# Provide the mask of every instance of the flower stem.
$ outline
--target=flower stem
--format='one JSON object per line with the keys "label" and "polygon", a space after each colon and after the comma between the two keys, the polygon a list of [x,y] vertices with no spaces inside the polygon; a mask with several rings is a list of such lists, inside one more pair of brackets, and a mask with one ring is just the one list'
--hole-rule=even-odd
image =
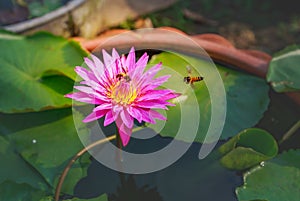
{"label": "flower stem", "polygon": [[56,188],[55,195],[55,201],[59,201],[59,197],[62,185],[67,174],[71,167],[76,161],[78,158],[91,149],[97,146],[112,140],[116,139],[117,135],[112,135],[112,136],[99,140],[91,144],[86,147],[85,147],[76,154],[69,162],[63,171]]}
{"label": "flower stem", "polygon": [[[85,153],[91,149],[97,146],[113,140],[118,138],[119,137],[118,133],[116,134],[103,139],[101,139],[85,147],[76,154],[69,162],[63,171],[61,176],[58,182],[55,193],[55,201],[59,201],[59,197],[61,190],[62,185],[67,174],[71,167],[76,161],[79,157],[80,157]],[[132,132],[135,132],[143,129],[145,127],[137,127],[133,129]],[[121,142],[120,146],[122,146],[122,143],[120,138],[119,140],[118,140],[120,144]],[[120,151],[120,149],[121,149],[118,144],[118,142],[117,141],[117,145]]]}
{"label": "flower stem", "polygon": [[279,144],[281,144],[286,140],[290,138],[300,127],[300,120],[298,121],[284,134],[282,138],[279,142]]}

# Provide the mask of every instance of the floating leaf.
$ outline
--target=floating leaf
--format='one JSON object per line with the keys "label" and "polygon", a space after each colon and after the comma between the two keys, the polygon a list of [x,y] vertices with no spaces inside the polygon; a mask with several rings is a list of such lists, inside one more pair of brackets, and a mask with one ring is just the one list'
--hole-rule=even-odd
{"label": "floating leaf", "polygon": [[78,44],[69,40],[46,33],[38,33],[31,36],[19,36],[14,34],[10,34],[6,32],[0,32],[0,83],[1,87],[0,112],[11,113],[15,112],[38,111],[51,108],[60,108],[70,106],[72,102],[71,100],[63,97],[64,94],[71,91],[73,87],[73,81],[77,77],[73,69],[76,65],[80,65],[83,61],[83,57],[87,55]]}
{"label": "floating leaf", "polygon": [[[61,174],[63,169],[71,158],[74,155],[83,148],[83,146],[77,134],[72,115],[65,116],[67,112],[66,110],[71,110],[70,108],[61,110],[62,117],[57,116],[56,112],[52,110],[45,112],[41,112],[41,117],[44,118],[45,123],[36,126],[23,129],[13,133],[5,134],[12,144],[13,143],[17,150],[27,163],[34,167],[49,185],[53,188],[55,187]],[[83,160],[75,163],[69,173],[64,183],[62,192],[72,194],[74,186],[81,177],[85,175],[88,162],[84,157]],[[75,121],[78,121],[77,125],[81,125],[77,129],[83,130],[80,133],[87,135],[80,137],[83,139],[88,137],[88,131],[83,123],[80,124],[80,115],[73,115],[76,117]],[[27,124],[31,124],[32,119],[37,118],[36,113],[22,114],[27,117]],[[52,115],[56,116],[59,120],[48,121],[54,118]]]}
{"label": "floating leaf", "polygon": [[[0,200],[7,201],[54,201],[53,195],[52,197],[51,194],[47,193],[44,191],[37,189],[34,188],[29,185],[23,183],[21,184],[14,183],[9,181],[0,184]],[[90,199],[83,199],[75,198],[63,200],[66,201],[108,201],[107,196],[108,195],[104,194],[96,198]]]}
{"label": "floating leaf", "polygon": [[261,129],[255,128],[251,128],[243,131],[238,134],[231,139],[219,148],[219,152],[224,155],[220,161],[222,165],[230,169],[241,170],[249,168],[265,160],[275,157],[278,151],[277,143],[273,136],[266,131]]}
{"label": "floating leaf", "polygon": [[[10,182],[23,183],[26,187],[28,184],[28,188],[32,187],[33,188],[40,189],[44,191],[49,191],[49,187],[46,182],[32,166],[31,166],[17,153],[15,151],[12,144],[4,138],[5,137],[0,136],[0,159],[1,163],[0,170],[0,184],[4,183],[7,181],[11,181],[6,185],[10,185]],[[7,200],[5,199],[0,199],[1,200]],[[3,194],[1,193],[0,193],[1,196]]]}
{"label": "floating leaf", "polygon": [[[220,88],[213,83],[223,82],[225,88],[227,104],[221,101],[219,105],[214,105],[216,112],[227,109],[225,125],[220,139],[226,139],[241,131],[246,128],[254,126],[261,118],[268,105],[269,101],[268,92],[269,88],[265,80],[249,75],[225,68],[217,65],[217,72],[212,64],[202,59],[181,55],[177,55],[170,53],[163,53],[153,56],[151,64],[162,62],[164,69],[157,74],[162,75],[171,74],[172,76],[164,86],[173,89],[182,94],[182,95],[173,102],[177,105],[166,112],[168,120],[161,131],[160,124],[148,125],[157,131],[163,136],[175,137],[183,120],[186,128],[190,128],[189,132],[196,127],[197,131],[197,135],[194,141],[203,142],[206,136],[205,142],[210,142],[218,140],[213,135],[207,136],[206,135],[210,123],[216,127],[222,124],[222,114],[211,123],[212,111],[212,107],[209,90],[205,83],[211,83],[210,88]],[[193,76],[204,76],[204,81],[194,83],[194,88],[190,87],[183,82],[183,78],[188,75],[186,68],[187,64],[197,68],[193,68],[194,72]],[[176,138],[186,141],[190,141],[187,136]],[[213,95],[222,101],[222,93]],[[185,109],[181,112],[180,101],[185,105]],[[197,114],[200,114],[200,124],[197,120]],[[214,93],[220,92],[221,88]],[[187,115],[182,115],[184,111]],[[218,76],[218,71],[221,77]]]}
{"label": "floating leaf", "polygon": [[5,183],[0,184],[0,200],[7,201],[37,201],[41,199],[43,197],[47,195],[48,194],[44,191],[37,189],[36,189],[29,185],[25,183],[20,183],[20,184],[9,181],[3,182]]}
{"label": "floating leaf", "polygon": [[[62,201],[107,201],[108,199],[107,200],[107,195],[105,194],[102,195],[96,198],[89,199],[85,199],[75,198],[77,197],[70,199],[66,199]],[[49,196],[50,197],[46,197],[38,201],[54,201],[53,197]]]}
{"label": "floating leaf", "polygon": [[286,92],[300,90],[300,70],[299,66],[300,60],[300,47],[295,45],[296,46],[291,46],[278,53],[276,56],[274,56],[270,64],[268,71],[267,77],[267,81],[270,82],[274,90],[278,92]]}
{"label": "floating leaf", "polygon": [[275,201],[299,201],[300,197],[300,169],[299,165],[300,157],[300,150],[291,150],[279,155],[275,158],[269,161],[264,162],[263,166],[258,166],[245,173],[244,178],[244,185],[236,189],[237,196],[240,201],[260,200]]}

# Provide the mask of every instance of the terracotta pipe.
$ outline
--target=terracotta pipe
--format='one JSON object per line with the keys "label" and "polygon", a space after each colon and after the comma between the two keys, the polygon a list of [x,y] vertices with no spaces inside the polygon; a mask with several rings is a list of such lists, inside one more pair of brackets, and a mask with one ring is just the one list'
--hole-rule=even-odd
{"label": "terracotta pipe", "polygon": [[[135,46],[142,46],[146,48],[155,48],[156,44],[160,44],[162,48],[168,48],[172,47],[172,50],[176,50],[180,52],[194,54],[202,54],[199,51],[199,46],[203,48],[209,55],[212,59],[226,65],[234,67],[242,70],[262,78],[265,78],[268,70],[269,64],[272,58],[271,56],[263,52],[252,50],[246,50],[236,49],[227,39],[215,34],[203,34],[190,36],[177,29],[169,27],[161,27],[163,28],[152,29],[149,31],[131,31],[120,29],[108,31],[95,38],[90,40],[86,40],[82,38],[72,38],[79,42],[83,48],[91,52],[96,48],[100,46],[102,48],[122,47]],[[300,105],[300,92],[290,92],[285,95],[287,95],[297,103]],[[192,43],[187,43],[186,39],[181,39],[185,38],[195,41]],[[178,34],[170,34],[170,32],[174,32]]]}

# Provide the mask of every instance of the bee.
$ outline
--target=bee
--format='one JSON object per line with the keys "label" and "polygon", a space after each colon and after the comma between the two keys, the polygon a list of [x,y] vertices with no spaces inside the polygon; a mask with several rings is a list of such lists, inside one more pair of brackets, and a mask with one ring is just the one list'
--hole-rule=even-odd
{"label": "bee", "polygon": [[116,75],[116,80],[117,78],[120,82],[123,78],[126,82],[130,82],[131,80],[131,79],[127,74],[126,69],[125,71],[124,67],[122,67],[122,71],[124,71]]}
{"label": "bee", "polygon": [[191,76],[191,73],[192,71],[190,66],[186,66],[186,68],[188,72],[188,76],[184,77],[183,81],[187,84],[189,84],[193,87],[194,86],[193,83],[195,82],[199,82],[203,80],[205,78],[201,76],[197,76],[195,77]]}

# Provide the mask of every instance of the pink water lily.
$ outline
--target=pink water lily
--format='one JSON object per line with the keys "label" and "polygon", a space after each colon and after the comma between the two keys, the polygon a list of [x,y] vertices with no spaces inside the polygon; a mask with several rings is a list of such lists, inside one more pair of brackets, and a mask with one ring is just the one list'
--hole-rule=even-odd
{"label": "pink water lily", "polygon": [[113,122],[116,122],[118,131],[124,147],[128,144],[132,131],[134,119],[141,123],[142,121],[150,123],[155,123],[155,119],[166,120],[166,118],[154,109],[168,109],[167,106],[175,106],[167,101],[179,95],[168,89],[156,89],[169,79],[169,75],[154,78],[157,72],[161,70],[162,64],[160,63],[145,71],[148,60],[148,56],[145,52],[136,63],[134,47],[131,49],[127,57],[123,55],[121,57],[115,49],[112,50],[112,55],[110,55],[104,50],[102,50],[103,58],[104,62],[102,62],[95,56],[91,54],[91,59],[85,58],[84,60],[90,70],[80,66],[75,67],[76,73],[83,79],[80,86],[74,86],[78,91],[64,96],[78,101],[97,105],[93,110],[82,122],[90,122],[105,117],[104,122],[105,127]]}

